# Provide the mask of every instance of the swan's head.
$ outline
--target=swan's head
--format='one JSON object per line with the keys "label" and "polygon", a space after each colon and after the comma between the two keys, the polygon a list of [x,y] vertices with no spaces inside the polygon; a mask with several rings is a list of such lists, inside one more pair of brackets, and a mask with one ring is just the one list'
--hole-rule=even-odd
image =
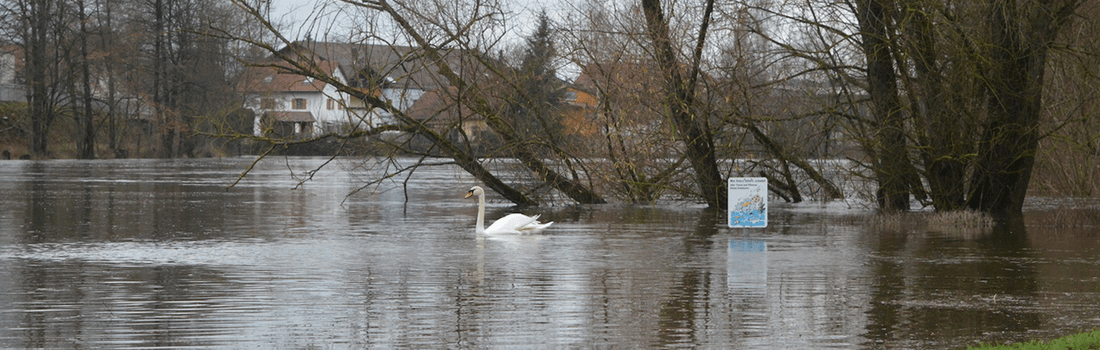
{"label": "swan's head", "polygon": [[469,198],[473,196],[480,196],[484,195],[484,191],[481,187],[477,186],[473,186],[467,193],[464,198]]}

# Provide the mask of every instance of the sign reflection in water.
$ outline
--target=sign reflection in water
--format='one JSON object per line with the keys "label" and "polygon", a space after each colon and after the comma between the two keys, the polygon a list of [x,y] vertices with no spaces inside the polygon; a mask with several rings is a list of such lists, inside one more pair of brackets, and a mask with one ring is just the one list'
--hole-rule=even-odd
{"label": "sign reflection in water", "polygon": [[[421,168],[405,191],[393,183],[343,199],[361,185],[362,171],[328,167],[297,191],[287,168],[307,172],[325,159],[270,158],[234,189],[224,189],[252,159],[235,159],[0,162],[0,333],[0,348],[96,348],[157,347],[287,348],[500,347],[514,346],[647,348],[669,346],[757,349],[788,348],[950,348],[986,341],[1005,341],[1052,336],[1100,326],[1099,254],[1095,230],[1019,225],[993,235],[961,238],[949,232],[888,231],[869,228],[843,203],[772,206],[768,228],[752,229],[750,238],[728,228],[723,215],[692,205],[546,206],[537,210],[556,224],[540,237],[479,237],[472,231],[476,204],[462,199],[463,192],[476,183],[456,168]],[[491,196],[488,217],[496,218],[516,209]],[[745,251],[752,241],[767,242],[763,251]],[[1030,211],[1028,219],[1040,218],[1048,212]],[[337,162],[351,169],[355,159]]]}

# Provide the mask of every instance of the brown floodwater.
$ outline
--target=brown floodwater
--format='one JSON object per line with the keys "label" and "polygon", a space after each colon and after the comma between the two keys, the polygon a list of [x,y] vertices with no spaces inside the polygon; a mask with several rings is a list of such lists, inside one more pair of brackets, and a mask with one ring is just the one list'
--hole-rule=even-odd
{"label": "brown floodwater", "polygon": [[[263,161],[239,186],[225,189],[250,162],[249,158],[188,160],[0,161],[0,348],[502,348],[641,348],[686,347],[751,349],[836,348],[848,349],[953,348],[985,342],[1049,338],[1100,327],[1100,218],[1100,200],[1033,198],[1023,219],[984,233],[965,229],[869,224],[862,204],[848,202],[785,204],[772,200],[767,229],[727,229],[724,215],[689,204],[556,206],[522,209],[556,224],[539,236],[479,236],[473,232],[476,203],[461,197],[475,181],[451,165],[418,169],[407,182],[403,176],[344,198],[379,170],[356,168],[353,160],[337,160],[296,190],[297,180],[325,159],[276,157]],[[490,193],[489,219],[517,210]]]}

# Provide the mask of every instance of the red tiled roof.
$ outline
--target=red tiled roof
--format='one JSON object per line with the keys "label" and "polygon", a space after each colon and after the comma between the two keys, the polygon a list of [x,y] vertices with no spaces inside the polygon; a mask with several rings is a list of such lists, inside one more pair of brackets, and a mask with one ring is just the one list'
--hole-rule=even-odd
{"label": "red tiled roof", "polygon": [[[316,92],[321,91],[328,85],[320,80],[310,78],[302,75],[283,72],[283,70],[270,66],[263,66],[259,67],[250,67],[246,70],[245,75],[239,86],[239,90],[250,92]],[[326,74],[332,75],[336,73],[337,63],[328,61],[318,61],[317,68]]]}

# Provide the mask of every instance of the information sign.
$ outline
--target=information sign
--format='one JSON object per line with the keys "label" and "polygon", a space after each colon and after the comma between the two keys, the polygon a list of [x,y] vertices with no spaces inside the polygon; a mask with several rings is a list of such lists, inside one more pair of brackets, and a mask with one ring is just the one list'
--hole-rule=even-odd
{"label": "information sign", "polygon": [[733,228],[744,227],[755,227],[760,228],[767,227],[767,211],[768,207],[767,184],[767,178],[761,177],[728,178],[728,209],[729,227]]}

